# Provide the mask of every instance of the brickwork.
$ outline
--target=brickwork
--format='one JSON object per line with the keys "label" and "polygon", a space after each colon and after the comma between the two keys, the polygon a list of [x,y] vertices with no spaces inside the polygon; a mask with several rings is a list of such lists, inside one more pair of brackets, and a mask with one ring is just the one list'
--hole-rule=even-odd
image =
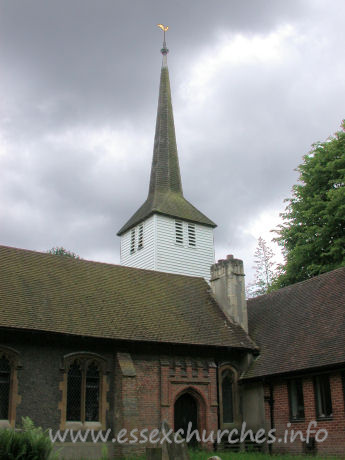
{"label": "brickwork", "polygon": [[[303,390],[305,414],[305,421],[291,422],[290,417],[288,389],[288,384],[286,380],[274,381],[273,384],[274,414],[274,425],[277,430],[277,438],[283,439],[281,443],[276,442],[272,446],[273,453],[303,453],[306,447],[301,441],[298,436],[293,444],[290,442],[284,443],[285,430],[289,429],[288,440],[290,440],[291,431],[301,430],[305,437],[309,421],[317,421],[317,425],[316,430],[325,428],[328,432],[328,437],[323,443],[316,443],[317,454],[324,455],[345,455],[345,421],[344,394],[341,376],[340,372],[334,372],[329,375],[332,401],[333,414],[331,419],[327,420],[318,420],[316,416],[314,385],[312,376],[303,378]],[[269,394],[269,386],[265,385],[265,415],[268,426],[270,422],[270,409],[268,400]],[[315,433],[310,435],[315,438]]]}
{"label": "brickwork", "polygon": [[[136,373],[136,377],[129,377],[121,376],[121,396],[118,400],[123,409],[122,424],[121,428],[129,430],[135,428],[152,430],[160,426],[161,421],[167,421],[170,427],[174,429],[174,404],[179,397],[186,392],[190,393],[196,400],[198,409],[198,426],[199,432],[218,429],[218,415],[216,365],[211,361],[205,360],[193,366],[192,361],[184,358],[161,358],[149,356],[133,356]],[[144,446],[136,445],[122,445],[120,454],[125,455],[142,452]],[[205,445],[207,449],[213,445]]]}

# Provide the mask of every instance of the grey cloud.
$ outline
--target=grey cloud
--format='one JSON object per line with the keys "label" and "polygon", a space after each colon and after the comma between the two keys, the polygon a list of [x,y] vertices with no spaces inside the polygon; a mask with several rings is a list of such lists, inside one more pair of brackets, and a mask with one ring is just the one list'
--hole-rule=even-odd
{"label": "grey cloud", "polygon": [[[340,20],[345,10],[342,1],[335,1],[331,10],[327,1],[193,1],[187,2],[62,0],[58,2],[3,0],[0,21],[0,63],[2,70],[0,79],[2,155],[0,155],[1,179],[0,194],[1,244],[44,250],[54,245],[62,245],[84,257],[115,262],[119,261],[116,231],[146,198],[151,160],[160,66],[160,32],[154,27],[157,22],[169,23],[170,27],[168,39],[170,70],[178,143],[185,196],[219,225],[216,234],[217,253],[234,252],[237,257],[243,257],[250,271],[254,239],[242,231],[265,210],[279,210],[296,179],[295,168],[314,141],[323,139],[336,130],[343,116],[345,66],[343,56],[344,30]],[[199,57],[213,49],[220,36],[241,33],[248,37],[258,34],[265,35],[289,23],[304,34],[300,42],[290,44],[291,52],[279,66],[267,62],[225,67],[212,79],[211,95],[206,105],[189,113],[180,92],[187,75]],[[76,133],[81,130],[94,132],[104,129],[119,131],[130,140],[127,156],[117,150],[122,147],[91,146],[75,136],[75,144],[63,141],[65,132]]]}

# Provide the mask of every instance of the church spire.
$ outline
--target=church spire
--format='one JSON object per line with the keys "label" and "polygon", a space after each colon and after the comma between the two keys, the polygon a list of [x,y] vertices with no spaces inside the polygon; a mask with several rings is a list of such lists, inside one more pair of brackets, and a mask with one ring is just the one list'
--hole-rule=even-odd
{"label": "church spire", "polygon": [[166,44],[165,33],[169,29],[161,24],[157,25],[164,31],[163,45],[161,52],[163,56],[160,79],[159,95],[152,163],[148,197],[144,203],[137,211],[118,232],[119,237],[133,227],[146,219],[151,215],[157,213],[175,218],[197,223],[216,228],[216,224],[209,219],[184,198],[183,193],[178,157],[174,123],[168,67],[167,64],[167,55],[169,51]]}
{"label": "church spire", "polygon": [[164,32],[163,46],[161,50],[163,56],[162,63],[160,81],[159,97],[156,122],[156,127],[153,154],[150,183],[149,194],[154,194],[157,192],[174,192],[182,194],[182,186],[178,158],[171,95],[168,66],[167,65],[167,55],[169,51],[166,44],[165,34],[168,28],[160,24],[158,25]]}

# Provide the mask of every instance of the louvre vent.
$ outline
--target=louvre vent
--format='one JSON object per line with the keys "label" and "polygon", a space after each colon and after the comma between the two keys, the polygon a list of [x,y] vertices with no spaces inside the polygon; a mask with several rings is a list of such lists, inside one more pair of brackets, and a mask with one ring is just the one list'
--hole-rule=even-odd
{"label": "louvre vent", "polygon": [[175,240],[177,244],[183,244],[183,222],[181,221],[175,221]]}
{"label": "louvre vent", "polygon": [[193,224],[188,224],[188,240],[189,246],[195,247],[196,245],[196,236],[195,225]]}
{"label": "louvre vent", "polygon": [[131,237],[130,252],[132,255],[135,251],[135,228],[131,230]]}
{"label": "louvre vent", "polygon": [[143,247],[143,225],[142,223],[139,227],[138,232],[138,250],[141,250]]}

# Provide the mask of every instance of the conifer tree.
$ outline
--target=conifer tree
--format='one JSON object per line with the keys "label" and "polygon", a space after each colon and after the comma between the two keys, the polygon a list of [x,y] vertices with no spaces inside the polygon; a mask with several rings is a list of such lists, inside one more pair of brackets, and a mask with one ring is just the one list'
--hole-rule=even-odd
{"label": "conifer tree", "polygon": [[254,257],[254,261],[255,277],[254,282],[248,285],[247,292],[247,297],[255,297],[266,293],[270,291],[275,280],[276,276],[276,264],[274,261],[274,254],[271,248],[268,246],[266,241],[260,236],[258,240],[258,245],[255,251]]}

